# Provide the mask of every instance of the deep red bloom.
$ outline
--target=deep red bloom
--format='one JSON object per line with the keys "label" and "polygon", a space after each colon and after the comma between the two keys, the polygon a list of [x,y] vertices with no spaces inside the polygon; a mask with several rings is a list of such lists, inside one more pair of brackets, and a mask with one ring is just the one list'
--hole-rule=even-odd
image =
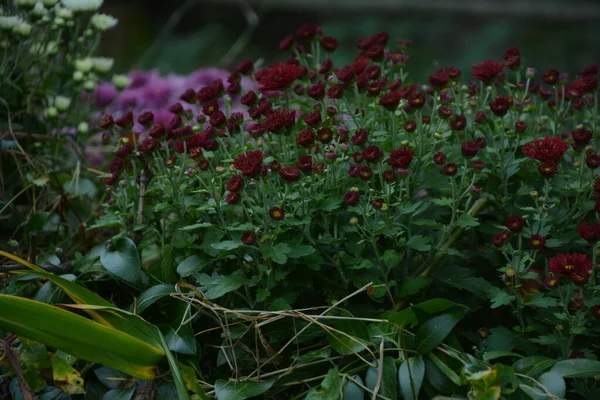
{"label": "deep red bloom", "polygon": [[521,63],[521,58],[520,49],[516,48],[511,48],[507,50],[506,50],[503,56],[503,58],[505,61],[505,66],[512,70],[516,70],[520,67]]}
{"label": "deep red bloom", "polygon": [[595,222],[591,223],[584,221],[579,224],[577,230],[579,236],[583,239],[590,243],[594,243],[600,240],[600,222]]}
{"label": "deep red bloom", "polygon": [[458,167],[456,164],[452,163],[448,163],[446,164],[441,166],[440,170],[443,175],[450,176],[455,176],[458,171]]}
{"label": "deep red bloom", "polygon": [[474,171],[478,172],[482,171],[485,167],[485,163],[483,161],[479,160],[474,160],[472,163],[472,167]]}
{"label": "deep red bloom", "polygon": [[371,179],[373,175],[373,169],[368,166],[364,165],[359,167],[359,172],[358,174],[361,179],[365,181],[367,181]]}
{"label": "deep red bloom", "polygon": [[557,164],[553,161],[542,162],[538,167],[538,170],[541,175],[545,177],[550,177],[554,175],[557,171]]}
{"label": "deep red bloom", "polygon": [[231,177],[227,182],[225,187],[227,191],[233,192],[237,192],[241,190],[244,186],[244,180],[242,176],[237,174]]}
{"label": "deep red bloom", "polygon": [[515,130],[517,133],[521,133],[525,132],[528,127],[528,124],[524,121],[520,120],[515,123]]}
{"label": "deep red bloom", "polygon": [[338,40],[330,36],[325,36],[321,41],[321,45],[326,51],[331,52],[335,51],[338,46]]}
{"label": "deep red bloom", "polygon": [[327,89],[327,95],[329,98],[338,99],[342,97],[344,89],[344,85],[342,84],[334,84]]}
{"label": "deep red bloom", "polygon": [[279,172],[280,177],[284,180],[288,182],[293,182],[298,181],[301,177],[301,173],[299,169],[292,167],[288,166],[280,169]]}
{"label": "deep red bloom", "polygon": [[148,134],[152,137],[156,139],[161,139],[166,133],[166,129],[163,125],[159,124],[156,124],[158,125],[154,125],[149,131]]}
{"label": "deep red bloom", "polygon": [[486,121],[487,119],[485,112],[481,111],[479,111],[476,115],[474,119],[474,122],[478,124],[480,124]]}
{"label": "deep red bloom", "polygon": [[393,110],[393,109],[397,108],[398,105],[401,99],[401,96],[399,92],[390,92],[385,94],[380,98],[379,103],[380,105],[389,110]]}
{"label": "deep red bloom", "polygon": [[414,153],[410,148],[404,146],[400,148],[395,149],[391,152],[390,157],[387,162],[390,166],[397,168],[407,168],[411,163],[413,159]]}
{"label": "deep red bloom", "polygon": [[590,65],[590,66],[583,68],[580,72],[580,76],[597,75],[598,73],[598,65]]}
{"label": "deep red bloom", "polygon": [[333,67],[333,63],[331,59],[329,57],[322,62],[320,67],[318,71],[318,73],[323,74],[327,74],[331,71]]}
{"label": "deep red bloom", "polygon": [[373,200],[371,204],[373,208],[378,210],[382,208],[384,203],[383,199],[378,198]]}
{"label": "deep red bloom", "polygon": [[317,125],[321,122],[321,113],[317,110],[316,110],[304,115],[304,120],[308,125],[313,127]]}
{"label": "deep red bloom", "polygon": [[592,132],[586,129],[582,128],[580,129],[574,130],[571,135],[576,145],[581,146],[586,146],[591,140],[593,136]]}
{"label": "deep red bloom", "polygon": [[147,128],[151,126],[153,122],[154,118],[154,114],[150,111],[145,111],[138,116],[137,121],[139,123]]}
{"label": "deep red bloom", "polygon": [[316,100],[322,100],[325,95],[325,83],[322,81],[320,81],[315,84],[309,87],[308,86],[307,92],[308,96]]}
{"label": "deep red bloom", "polygon": [[298,134],[296,138],[296,142],[299,146],[308,147],[312,146],[314,144],[315,140],[315,135],[312,129],[310,128],[306,128],[301,131]]}
{"label": "deep red bloom", "polygon": [[488,328],[484,327],[482,327],[478,329],[476,333],[478,337],[482,339],[486,339],[490,336],[490,332]]}
{"label": "deep red bloom", "polygon": [[341,68],[337,71],[335,73],[336,77],[342,82],[347,83],[354,79],[356,75],[354,68],[352,64],[350,64]]}
{"label": "deep red bloom", "polygon": [[216,111],[211,114],[209,120],[210,124],[216,127],[220,127],[225,124],[226,120],[226,116],[223,112],[219,110],[220,111]]}
{"label": "deep red bloom", "polygon": [[565,277],[571,277],[576,284],[582,284],[587,282],[591,271],[592,263],[585,254],[573,254],[559,254],[551,259],[549,261],[549,269],[556,274]]}
{"label": "deep red bloom", "polygon": [[504,225],[512,232],[519,232],[523,229],[524,225],[524,221],[522,217],[520,216],[510,216],[507,220],[506,224]]}
{"label": "deep red bloom", "polygon": [[105,114],[100,120],[98,124],[98,126],[102,129],[109,129],[113,127],[114,123],[114,121],[112,115],[108,114]]}
{"label": "deep red bloom", "polygon": [[240,170],[244,176],[257,177],[261,173],[261,169],[262,161],[264,156],[263,152],[259,150],[253,151],[248,151],[235,157],[233,165],[236,169]]}
{"label": "deep red bloom", "polygon": [[246,106],[251,106],[255,104],[257,100],[257,96],[255,92],[254,91],[250,91],[240,97],[240,103]]}
{"label": "deep red bloom", "polygon": [[303,24],[296,32],[296,36],[300,38],[307,39],[311,39],[315,37],[318,33],[319,29],[316,25],[312,24]]}
{"label": "deep red bloom", "polygon": [[597,305],[592,308],[592,313],[596,319],[600,319],[600,305]]}
{"label": "deep red bloom", "polygon": [[364,159],[368,162],[377,162],[383,155],[383,151],[378,147],[373,145],[371,146],[366,147],[362,154]]}
{"label": "deep red bloom", "polygon": [[554,69],[550,69],[542,74],[541,79],[544,83],[551,85],[554,85],[558,82],[560,74],[558,70]]}
{"label": "deep red bloom", "polygon": [[250,59],[245,59],[241,61],[240,62],[236,68],[235,71],[243,75],[248,75],[252,72],[254,68],[254,64],[252,60]]}
{"label": "deep red bloom", "polygon": [[465,142],[461,144],[461,149],[462,155],[466,158],[471,158],[475,156],[478,152],[479,151],[479,147],[477,143],[475,142]]}
{"label": "deep red bloom", "polygon": [[568,148],[568,144],[559,138],[546,137],[545,139],[534,139],[534,142],[524,145],[522,150],[529,158],[542,161],[556,161],[560,160]]}
{"label": "deep red bloom", "polygon": [[434,73],[429,76],[428,80],[431,85],[438,90],[443,88],[450,80],[450,78],[446,70],[440,68]]}
{"label": "deep red bloom", "polygon": [[138,148],[141,152],[145,153],[149,153],[153,151],[158,147],[158,143],[155,139],[151,137],[147,137],[139,144]]}
{"label": "deep red bloom", "polygon": [[505,115],[513,104],[513,100],[512,97],[506,96],[497,96],[494,100],[489,103],[490,108],[495,115],[501,117]]}
{"label": "deep red bloom", "polygon": [[333,133],[331,129],[326,127],[324,128],[320,128],[317,132],[317,140],[318,140],[323,143],[329,143],[332,141],[333,137]]}
{"label": "deep red bloom", "polygon": [[472,74],[475,79],[482,81],[487,84],[491,84],[498,76],[502,72],[504,65],[504,63],[497,61],[487,60],[480,64],[476,64],[472,66]]}
{"label": "deep red bloom", "polygon": [[355,164],[352,164],[348,169],[347,174],[348,172],[348,175],[355,178],[358,177],[360,169],[360,166]]}
{"label": "deep red bloom", "polygon": [[353,160],[357,163],[362,163],[360,162],[364,161],[363,153],[359,151],[358,151],[353,154]]}
{"label": "deep red bloom", "polygon": [[360,198],[360,194],[358,191],[350,190],[344,195],[344,202],[350,206],[353,206],[357,204]]}
{"label": "deep red bloom", "polygon": [[546,243],[546,239],[540,235],[536,234],[533,234],[529,239],[529,244],[532,249],[538,250],[544,248]]}
{"label": "deep red bloom", "polygon": [[120,127],[125,129],[129,129],[133,127],[133,112],[129,111],[114,121],[115,124]]}
{"label": "deep red bloom", "polygon": [[256,234],[254,231],[244,231],[241,235],[240,240],[241,240],[243,244],[248,245],[250,246],[255,244],[257,239]]}
{"label": "deep red bloom", "polygon": [[284,208],[280,207],[273,207],[269,209],[269,215],[271,219],[279,221],[279,220],[283,220],[285,216],[285,212]]}
{"label": "deep red bloom", "polygon": [[265,119],[262,123],[262,127],[267,131],[271,132],[276,133],[280,131],[285,128],[290,128],[294,125],[295,121],[295,111],[290,111],[283,109],[278,110],[273,110],[268,112]]}
{"label": "deep red bloom", "polygon": [[309,173],[312,172],[312,157],[309,155],[304,155],[306,156],[301,156],[297,162],[296,165],[299,169],[305,173]]}
{"label": "deep red bloom", "polygon": [[196,93],[196,98],[199,102],[204,103],[216,100],[223,94],[224,89],[223,82],[219,79],[213,82],[209,85],[202,88]]}
{"label": "deep red bloom", "polygon": [[475,141],[478,145],[480,149],[482,149],[486,148],[487,144],[486,138],[484,137],[477,137],[475,140]]}
{"label": "deep red bloom", "polygon": [[450,126],[453,130],[457,131],[461,131],[465,129],[467,121],[465,116],[463,115],[458,115],[456,116],[450,120]]}
{"label": "deep red bloom", "polygon": [[440,106],[438,109],[438,114],[441,118],[446,119],[450,117],[453,113],[452,109],[450,107],[446,106]]}
{"label": "deep red bloom", "polygon": [[368,134],[366,130],[364,129],[358,129],[360,130],[356,131],[351,140],[353,145],[358,146],[362,145],[366,143],[368,139]]}
{"label": "deep red bloom", "polygon": [[227,194],[225,199],[226,203],[231,204],[236,204],[240,202],[241,198],[241,194],[238,192],[231,192]]}
{"label": "deep red bloom", "polygon": [[591,169],[595,169],[599,167],[600,167],[600,157],[597,153],[593,153],[586,156],[586,165]]}
{"label": "deep red bloom", "polygon": [[417,109],[423,107],[425,103],[425,93],[421,92],[412,92],[412,93],[408,95],[408,105],[413,108]]}
{"label": "deep red bloom", "polygon": [[415,121],[413,120],[407,120],[404,124],[403,128],[408,132],[410,133],[415,131],[417,127],[417,125]]}
{"label": "deep red bloom", "polygon": [[438,152],[433,155],[433,160],[435,164],[441,165],[445,163],[446,161],[446,155],[442,152]]}
{"label": "deep red bloom", "polygon": [[179,102],[173,104],[169,107],[169,111],[174,114],[182,114],[184,111],[184,109],[180,102],[179,104]]}
{"label": "deep red bloom", "polygon": [[293,35],[289,35],[285,37],[280,41],[279,48],[281,50],[287,50],[291,48],[293,46],[295,42],[294,41]]}
{"label": "deep red bloom", "polygon": [[493,235],[491,240],[493,244],[497,247],[502,247],[509,238],[510,236],[509,231],[504,230],[502,233]]}
{"label": "deep red bloom", "polygon": [[382,175],[383,179],[387,182],[392,182],[395,180],[396,176],[396,175],[393,169],[383,170]]}
{"label": "deep red bloom", "polygon": [[277,63],[258,72],[255,75],[257,81],[260,86],[260,91],[283,90],[290,86],[292,82],[300,77],[302,73],[302,68],[295,65],[284,63]]}

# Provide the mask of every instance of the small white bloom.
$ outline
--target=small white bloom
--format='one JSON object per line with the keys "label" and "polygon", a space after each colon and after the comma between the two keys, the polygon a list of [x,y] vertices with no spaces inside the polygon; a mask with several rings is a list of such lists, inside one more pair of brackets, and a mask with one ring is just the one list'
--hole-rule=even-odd
{"label": "small white bloom", "polygon": [[0,16],[0,29],[6,30],[8,31],[12,30],[20,25],[23,21],[22,19],[16,16]]}
{"label": "small white bloom", "polygon": [[84,73],[90,72],[93,67],[93,62],[91,58],[87,57],[87,58],[75,60],[74,64],[76,69]]}
{"label": "small white bloom", "polygon": [[20,35],[25,37],[30,35],[29,34],[31,33],[32,27],[31,25],[25,22],[23,22],[18,26],[14,28],[14,32],[15,32]]}
{"label": "small white bloom", "polygon": [[47,11],[43,4],[41,2],[37,2],[31,12],[35,17],[42,17],[46,15],[47,13]]}
{"label": "small white bloom", "polygon": [[46,54],[50,55],[54,55],[58,54],[59,50],[59,47],[57,42],[55,41],[49,41],[46,47]]}
{"label": "small white bloom", "polygon": [[73,13],[70,9],[61,7],[57,7],[55,10],[55,13],[58,18],[59,18],[66,19],[64,20],[70,19],[73,17]]}
{"label": "small white bloom", "polygon": [[44,113],[47,118],[53,118],[57,117],[58,113],[58,110],[54,107],[49,107],[44,110]]}
{"label": "small white bloom", "polygon": [[90,92],[94,90],[95,88],[95,82],[93,81],[89,80],[85,82],[84,81],[83,87],[85,90]]}
{"label": "small white bloom", "polygon": [[120,90],[124,89],[130,85],[131,83],[131,79],[125,75],[113,75],[112,80],[113,85],[118,89]]}
{"label": "small white bloom", "polygon": [[86,29],[83,34],[86,37],[92,37],[94,32],[90,29]]}
{"label": "small white bloom", "polygon": [[78,124],[77,129],[78,132],[83,134],[88,133],[89,129],[89,126],[87,122],[82,122]]}
{"label": "small white bloom", "polygon": [[65,111],[70,107],[71,103],[71,99],[67,97],[58,95],[60,96],[56,96],[54,102],[54,106],[60,111]]}
{"label": "small white bloom", "polygon": [[29,9],[34,7],[37,1],[38,0],[17,0],[16,5],[20,8]]}
{"label": "small white bloom", "polygon": [[56,19],[55,17],[54,24],[56,26],[63,26],[65,24],[65,20],[63,18],[57,17]]}
{"label": "small white bloom", "polygon": [[112,68],[114,64],[114,60],[113,58],[101,57],[97,57],[92,59],[93,60],[94,68],[97,72],[104,73],[109,72]]}
{"label": "small white bloom", "polygon": [[59,1],[57,0],[42,0],[43,4],[48,7],[52,7],[53,6]]}
{"label": "small white bloom", "polygon": [[83,80],[84,76],[84,74],[80,71],[75,71],[73,74],[73,80],[77,82],[79,82]]}
{"label": "small white bloom", "polygon": [[101,6],[104,0],[62,0],[63,6],[75,12],[89,12],[98,10]]}
{"label": "small white bloom", "polygon": [[118,19],[106,14],[95,14],[91,19],[91,23],[94,27],[100,31],[105,31],[112,28],[117,25]]}

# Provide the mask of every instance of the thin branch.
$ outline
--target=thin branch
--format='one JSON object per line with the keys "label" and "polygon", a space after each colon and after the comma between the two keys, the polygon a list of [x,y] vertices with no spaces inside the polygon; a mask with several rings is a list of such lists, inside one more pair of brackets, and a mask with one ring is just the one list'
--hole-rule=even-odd
{"label": "thin branch", "polygon": [[13,349],[11,345],[3,340],[0,340],[0,347],[3,351],[11,366],[14,371],[19,384],[24,400],[33,400],[34,398],[32,393],[23,375],[23,372],[19,360],[18,353]]}

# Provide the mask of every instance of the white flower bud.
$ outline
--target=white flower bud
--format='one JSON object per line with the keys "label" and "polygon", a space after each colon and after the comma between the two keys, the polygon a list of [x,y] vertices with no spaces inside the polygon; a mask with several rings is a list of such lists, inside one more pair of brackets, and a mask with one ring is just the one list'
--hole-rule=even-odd
{"label": "white flower bud", "polygon": [[71,99],[67,97],[63,96],[56,96],[54,100],[54,106],[60,111],[65,111],[70,107],[71,103]]}
{"label": "white flower bud", "polygon": [[95,14],[91,19],[91,23],[97,30],[101,31],[105,31],[110,29],[114,27],[118,24],[118,19],[106,14]]}
{"label": "white flower bud", "polygon": [[43,4],[47,7],[51,7],[55,5],[58,1],[59,0],[41,0]]}
{"label": "white flower bud", "polygon": [[17,0],[16,3],[17,7],[24,9],[32,9],[35,5],[37,1],[38,0]]}
{"label": "white flower bud", "polygon": [[58,114],[58,110],[54,107],[50,107],[44,110],[44,112],[45,116],[50,119],[56,118]]}
{"label": "white flower bud", "polygon": [[84,76],[84,74],[80,71],[75,71],[73,74],[73,80],[77,82],[79,82],[83,80]]}
{"label": "white flower bud", "polygon": [[112,68],[114,64],[114,60],[113,58],[101,57],[97,57],[92,59],[93,61],[94,70],[95,70],[100,73],[105,73],[109,72]]}
{"label": "white flower bud", "polygon": [[62,7],[56,9],[55,13],[58,18],[61,18],[65,20],[70,19],[74,16],[73,15],[72,11],[66,8],[62,8]]}
{"label": "white flower bud", "polygon": [[27,37],[31,33],[32,27],[31,25],[25,22],[22,22],[18,27],[14,28],[14,31],[18,34],[24,37]]}
{"label": "white flower bud", "polygon": [[59,17],[56,17],[54,21],[54,26],[55,26],[59,27],[64,25],[65,24],[65,20],[63,18]]}
{"label": "white flower bud", "polygon": [[98,10],[101,6],[104,0],[62,0],[63,6],[75,12],[90,12]]}
{"label": "white flower bud", "polygon": [[88,57],[89,58],[75,60],[74,64],[76,69],[84,73],[90,72],[92,69],[94,65],[92,59]]}
{"label": "white flower bud", "polygon": [[37,2],[31,12],[32,15],[39,18],[45,16],[47,13],[47,11],[43,4],[41,2]]}
{"label": "white flower bud", "polygon": [[80,122],[77,127],[77,131],[82,134],[84,134],[88,133],[89,129],[89,126],[87,122]]}
{"label": "white flower bud", "polygon": [[113,85],[117,88],[117,89],[122,90],[128,87],[131,83],[131,79],[125,75],[113,75],[112,80]]}
{"label": "white flower bud", "polygon": [[90,92],[94,90],[95,88],[95,82],[89,80],[84,82],[83,87],[85,90]]}
{"label": "white flower bud", "polygon": [[0,16],[0,29],[7,31],[11,31],[17,27],[24,22],[22,19],[16,16]]}

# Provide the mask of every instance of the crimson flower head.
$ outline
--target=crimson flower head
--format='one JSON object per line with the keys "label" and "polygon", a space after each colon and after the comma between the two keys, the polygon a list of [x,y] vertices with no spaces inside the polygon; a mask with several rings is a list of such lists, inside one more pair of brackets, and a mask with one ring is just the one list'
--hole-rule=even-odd
{"label": "crimson flower head", "polygon": [[524,121],[520,120],[515,123],[515,130],[517,133],[521,133],[525,132],[528,127],[528,124]]}
{"label": "crimson flower head", "polygon": [[240,97],[240,103],[246,106],[251,106],[255,104],[257,100],[257,96],[255,92],[254,91],[250,91]]}
{"label": "crimson flower head", "polygon": [[505,225],[511,232],[519,232],[523,229],[524,225],[524,221],[522,217],[520,216],[510,216],[507,220],[507,221]]}
{"label": "crimson flower head", "polygon": [[342,82],[347,83],[354,79],[356,75],[354,68],[352,64],[348,64],[337,71],[335,73],[336,77]]}
{"label": "crimson flower head", "polygon": [[305,123],[310,126],[313,127],[317,125],[321,122],[321,113],[317,110],[316,110],[309,113],[305,114],[303,118]]}
{"label": "crimson flower head", "polygon": [[390,157],[387,162],[390,166],[397,168],[407,168],[411,163],[413,159],[414,153],[410,148],[404,146],[400,148],[395,149],[391,152]]}
{"label": "crimson flower head", "polygon": [[344,196],[344,202],[350,206],[353,206],[357,204],[360,198],[360,194],[359,192],[354,190],[349,190]]}
{"label": "crimson flower head", "polygon": [[330,36],[325,36],[321,41],[321,45],[326,51],[331,52],[335,51],[338,46],[338,40]]}
{"label": "crimson flower head", "polygon": [[196,99],[203,104],[209,102],[216,100],[223,94],[224,89],[223,82],[219,79],[214,81],[210,84],[200,89],[196,94]]}
{"label": "crimson flower head", "polygon": [[373,169],[368,166],[364,165],[359,167],[358,175],[361,180],[367,181],[371,179],[373,175]]}
{"label": "crimson flower head", "polygon": [[362,145],[366,143],[368,139],[368,134],[366,130],[364,129],[360,129],[355,132],[351,139],[353,145],[358,146]]}
{"label": "crimson flower head", "polygon": [[256,242],[257,236],[256,238],[256,233],[253,231],[244,231],[241,235],[240,240],[241,238],[242,243],[246,245],[254,245]]}
{"label": "crimson flower head", "polygon": [[450,80],[450,78],[446,70],[440,68],[434,73],[430,75],[428,80],[431,85],[438,90],[443,88]]}
{"label": "crimson flower head", "polygon": [[277,63],[254,74],[261,90],[262,91],[283,90],[289,87],[293,81],[299,78],[303,72],[302,68],[295,65],[284,63]]}
{"label": "crimson flower head", "polygon": [[316,25],[312,24],[303,24],[296,32],[296,36],[300,38],[307,39],[311,39],[315,37],[319,32],[319,28]]}
{"label": "crimson flower head", "polygon": [[441,166],[440,170],[443,175],[450,176],[455,176],[458,171],[458,166],[454,163],[448,163],[446,164]]}
{"label": "crimson flower head", "polygon": [[415,131],[417,127],[417,125],[415,121],[413,120],[407,120],[404,124],[404,126],[403,126],[406,131],[410,133]]}
{"label": "crimson flower head", "polygon": [[487,119],[485,112],[481,111],[479,111],[475,116],[474,121],[475,123],[480,124],[486,121]]}
{"label": "crimson flower head", "polygon": [[225,199],[226,203],[231,204],[236,204],[240,202],[241,198],[241,194],[238,192],[232,192],[228,193]]}
{"label": "crimson flower head", "polygon": [[557,288],[560,284],[560,279],[557,277],[553,275],[549,275],[545,280],[545,284],[547,288],[552,289]]}
{"label": "crimson flower head", "polygon": [[335,99],[339,99],[342,97],[344,89],[344,85],[340,83],[341,84],[335,84],[331,86],[327,89],[327,96],[330,98]]}
{"label": "crimson flower head", "polygon": [[461,151],[464,157],[467,158],[471,158],[475,156],[478,153],[479,149],[479,145],[475,142],[463,142],[461,146]]}
{"label": "crimson flower head", "polygon": [[567,254],[559,254],[551,259],[549,261],[549,269],[556,274],[565,277],[569,277],[577,284],[583,284],[588,281],[592,265],[592,263],[585,254],[571,253]]}
{"label": "crimson flower head", "polygon": [[489,329],[485,327],[482,327],[478,329],[476,333],[479,338],[483,339],[487,339],[490,335],[490,331]]}
{"label": "crimson flower head", "polygon": [[98,124],[98,126],[102,129],[108,129],[112,128],[114,124],[114,120],[111,114],[105,114],[100,120]]}
{"label": "crimson flower head", "polygon": [[290,128],[294,125],[295,121],[295,111],[290,111],[283,109],[278,110],[273,110],[268,112],[265,119],[262,123],[263,129],[270,132],[276,133],[286,128]]}
{"label": "crimson flower head", "polygon": [[472,163],[472,167],[474,171],[478,172],[482,171],[485,167],[485,163],[483,161],[479,160],[474,160]]}
{"label": "crimson flower head", "polygon": [[227,191],[233,192],[237,192],[241,190],[244,186],[244,180],[242,176],[236,174],[231,177],[227,183],[225,187]]}
{"label": "crimson flower head", "polygon": [[475,79],[482,81],[488,85],[492,83],[498,76],[502,71],[504,67],[504,63],[497,61],[487,60],[480,64],[476,64],[472,66],[472,74]]}
{"label": "crimson flower head", "polygon": [[438,152],[433,155],[433,160],[435,164],[442,165],[446,162],[446,155],[442,152]]}
{"label": "crimson flower head", "polygon": [[542,162],[538,167],[538,170],[541,175],[545,177],[552,177],[557,171],[557,164],[553,161]]}
{"label": "crimson flower head", "polygon": [[520,67],[521,63],[521,58],[520,49],[518,48],[511,48],[507,50],[506,50],[503,56],[503,58],[505,61],[505,66],[512,70],[516,70]]}
{"label": "crimson flower head", "polygon": [[549,85],[554,85],[558,82],[560,74],[558,70],[554,69],[550,69],[542,74],[541,80],[545,83]]}
{"label": "crimson flower head", "polygon": [[276,220],[283,220],[285,216],[285,212],[284,208],[280,207],[273,207],[269,209],[269,215],[271,219]]}
{"label": "crimson flower head", "polygon": [[438,110],[438,114],[441,118],[445,119],[450,117],[453,113],[452,109],[450,107],[446,106],[440,106]]}
{"label": "crimson flower head", "polygon": [[299,169],[292,167],[288,166],[280,169],[279,172],[280,177],[284,180],[288,182],[293,182],[298,181],[301,177],[301,173]]}
{"label": "crimson flower head", "polygon": [[315,84],[309,87],[308,86],[307,92],[308,96],[316,100],[322,100],[325,95],[325,83],[322,81],[320,81]]}
{"label": "crimson flower head", "polygon": [[244,176],[255,177],[261,174],[261,169],[262,161],[264,156],[263,152],[259,150],[253,151],[248,151],[235,157],[233,165],[236,169],[240,170]]}
{"label": "crimson flower head", "polygon": [[513,101],[512,97],[506,96],[497,96],[493,101],[489,103],[490,107],[492,111],[496,116],[503,117],[508,112],[509,108],[513,105]]}
{"label": "crimson flower head", "polygon": [[331,129],[326,127],[322,128],[320,128],[317,132],[317,140],[318,140],[323,143],[329,143],[332,141],[333,137],[333,133]]}
{"label": "crimson flower head", "polygon": [[593,153],[586,156],[586,164],[589,168],[594,170],[595,169],[599,167],[600,167],[600,157],[597,153]]}
{"label": "crimson flower head", "polygon": [[380,98],[379,103],[380,105],[389,110],[393,110],[393,109],[397,108],[398,105],[401,99],[401,94],[398,92],[390,92],[385,94]]}
{"label": "crimson flower head", "polygon": [[539,250],[545,247],[546,241],[546,239],[540,235],[536,234],[533,234],[529,239],[529,244],[532,249]]}
{"label": "crimson flower head", "polygon": [[543,139],[534,139],[534,142],[524,145],[522,150],[529,158],[542,161],[551,161],[556,162],[561,159],[568,148],[570,146],[560,138],[547,137]]}
{"label": "crimson flower head", "polygon": [[582,147],[588,145],[591,140],[593,135],[591,131],[587,130],[588,129],[580,128],[582,129],[577,129],[572,132],[571,135],[576,145]]}
{"label": "crimson flower head", "polygon": [[314,144],[315,140],[315,135],[312,129],[310,128],[306,128],[301,131],[298,134],[296,138],[296,142],[299,146],[308,147],[312,146]]}
{"label": "crimson flower head", "polygon": [[506,230],[501,233],[493,235],[491,241],[493,245],[499,248],[503,246],[509,239],[510,235],[509,231],[506,231]]}
{"label": "crimson flower head", "polygon": [[590,243],[596,243],[600,238],[600,222],[595,222],[591,223],[584,221],[578,225],[577,231],[580,237]]}
{"label": "crimson flower head", "polygon": [[120,127],[125,129],[129,129],[133,127],[134,124],[133,119],[133,114],[130,110],[128,112],[124,114],[113,122]]}
{"label": "crimson flower head", "polygon": [[408,105],[412,108],[418,109],[419,108],[423,107],[425,104],[425,93],[421,92],[412,92],[412,93],[408,95]]}
{"label": "crimson flower head", "polygon": [[467,120],[465,116],[463,115],[458,115],[456,116],[450,120],[450,126],[453,130],[457,131],[461,131],[465,129]]}
{"label": "crimson flower head", "polygon": [[288,50],[293,46],[295,42],[294,41],[293,35],[289,35],[285,37],[280,41],[279,48],[281,50]]}
{"label": "crimson flower head", "polygon": [[383,155],[383,151],[377,146],[372,145],[374,146],[369,146],[365,148],[365,149],[362,153],[363,158],[368,162],[376,162],[380,160],[380,159]]}
{"label": "crimson flower head", "polygon": [[309,155],[304,155],[306,156],[301,156],[297,162],[296,165],[299,169],[305,173],[309,173],[312,172],[312,157]]}

